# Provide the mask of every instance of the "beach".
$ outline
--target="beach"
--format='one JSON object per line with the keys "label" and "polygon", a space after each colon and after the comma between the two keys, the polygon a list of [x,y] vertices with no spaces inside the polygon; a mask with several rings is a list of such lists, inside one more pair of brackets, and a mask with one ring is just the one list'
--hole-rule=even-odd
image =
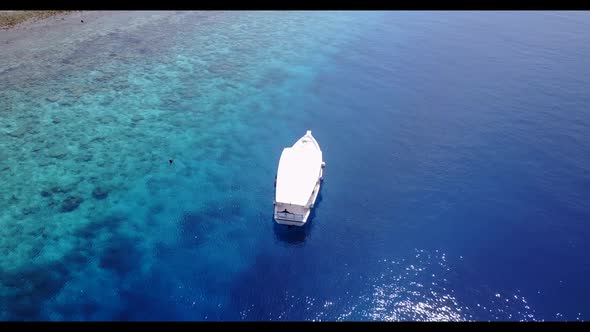
{"label": "beach", "polygon": [[68,14],[69,11],[0,11],[0,29],[9,29],[17,26],[24,23],[30,23],[35,21],[47,19],[47,18],[57,16],[58,19],[64,15]]}

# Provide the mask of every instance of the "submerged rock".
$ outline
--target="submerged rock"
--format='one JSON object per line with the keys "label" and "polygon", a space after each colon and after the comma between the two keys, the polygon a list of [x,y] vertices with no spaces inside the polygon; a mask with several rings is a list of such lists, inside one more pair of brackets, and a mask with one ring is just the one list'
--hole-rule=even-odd
{"label": "submerged rock", "polygon": [[9,200],[9,203],[14,204],[18,203],[20,200],[16,195],[12,194]]}
{"label": "submerged rock", "polygon": [[101,187],[97,187],[93,190],[92,195],[94,199],[100,200],[105,199],[107,196],[108,198],[108,192],[105,188]]}
{"label": "submerged rock", "polygon": [[65,193],[69,192],[74,189],[74,184],[68,184],[66,185],[61,185],[63,186],[57,185],[55,185],[51,187],[52,188],[46,191],[50,191],[53,193]]}
{"label": "submerged rock", "polygon": [[114,99],[110,97],[106,96],[98,103],[102,106],[106,106],[110,105],[113,101]]}
{"label": "submerged rock", "polygon": [[78,162],[88,162],[92,160],[92,155],[88,154],[86,155],[79,156],[78,158],[76,158],[77,163]]}
{"label": "submerged rock", "polygon": [[107,139],[107,136],[106,136],[99,134],[98,135],[94,137],[91,139],[90,139],[89,143],[100,142],[101,142]]}
{"label": "submerged rock", "polygon": [[65,99],[67,100],[60,100],[59,103],[60,106],[71,106],[73,105],[73,101],[71,100]]}
{"label": "submerged rock", "polygon": [[60,100],[60,97],[56,95],[52,96],[50,96],[46,98],[48,101],[52,102],[56,102]]}
{"label": "submerged rock", "polygon": [[39,161],[39,166],[43,167],[48,166],[53,164],[55,163],[50,160],[46,158],[43,159]]}
{"label": "submerged rock", "polygon": [[37,152],[43,150],[44,146],[40,145],[34,145],[31,149],[32,152]]}
{"label": "submerged rock", "polygon": [[12,132],[11,132],[7,134],[13,137],[20,138],[21,138],[28,132],[28,128],[24,127],[20,127],[20,128]]}
{"label": "submerged rock", "polygon": [[114,116],[108,115],[104,115],[106,116],[100,116],[96,118],[98,122],[102,123],[103,124],[109,124],[115,122],[117,122],[117,120]]}
{"label": "submerged rock", "polygon": [[34,214],[40,211],[40,208],[35,206],[28,206],[30,207],[26,207],[21,210],[21,213],[25,216],[32,214]]}
{"label": "submerged rock", "polygon": [[61,206],[60,211],[61,212],[70,212],[78,208],[78,207],[83,201],[84,200],[80,197],[76,196],[70,196],[64,200]]}
{"label": "submerged rock", "polygon": [[50,157],[60,159],[64,158],[68,153],[68,151],[65,147],[61,146],[55,146],[57,147],[53,147],[48,150],[47,155]]}
{"label": "submerged rock", "polygon": [[72,89],[71,90],[71,97],[76,98],[74,99],[78,99],[81,97],[85,94],[85,89],[82,87],[76,87]]}

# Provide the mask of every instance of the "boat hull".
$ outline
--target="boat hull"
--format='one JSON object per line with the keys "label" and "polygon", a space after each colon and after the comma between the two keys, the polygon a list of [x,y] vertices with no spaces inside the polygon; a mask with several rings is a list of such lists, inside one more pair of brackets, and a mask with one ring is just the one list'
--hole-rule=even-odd
{"label": "boat hull", "polygon": [[274,220],[279,224],[294,226],[302,226],[306,224],[317,199],[323,178],[323,169],[325,165],[319,145],[315,139],[311,134],[311,131],[309,131],[294,144],[292,148],[285,148],[281,156],[277,178],[275,180]]}

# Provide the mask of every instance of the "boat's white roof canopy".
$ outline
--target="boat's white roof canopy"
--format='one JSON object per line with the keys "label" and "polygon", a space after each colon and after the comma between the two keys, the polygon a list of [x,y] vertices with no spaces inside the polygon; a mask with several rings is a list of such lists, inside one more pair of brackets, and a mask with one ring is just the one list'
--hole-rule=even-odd
{"label": "boat's white roof canopy", "polygon": [[319,177],[322,165],[322,152],[309,131],[305,136],[300,139],[293,147],[284,149],[281,155],[277,176],[276,195],[275,201],[278,203],[284,203],[302,206],[305,206],[308,202]]}

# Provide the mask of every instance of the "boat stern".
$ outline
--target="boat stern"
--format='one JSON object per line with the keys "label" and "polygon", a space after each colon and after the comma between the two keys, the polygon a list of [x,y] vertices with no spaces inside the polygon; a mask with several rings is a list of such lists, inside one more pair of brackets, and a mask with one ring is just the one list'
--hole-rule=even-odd
{"label": "boat stern", "polygon": [[309,216],[310,210],[302,206],[280,203],[275,202],[274,211],[274,218],[276,222],[280,224],[298,226],[302,226],[306,223]]}

